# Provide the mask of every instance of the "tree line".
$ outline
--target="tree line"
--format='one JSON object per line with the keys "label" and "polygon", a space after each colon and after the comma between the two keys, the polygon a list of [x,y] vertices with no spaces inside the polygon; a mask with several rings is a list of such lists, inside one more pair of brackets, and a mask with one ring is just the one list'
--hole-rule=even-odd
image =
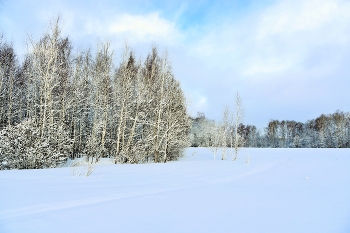
{"label": "tree line", "polygon": [[[337,111],[332,114],[323,114],[316,118],[308,121],[304,123],[291,120],[270,120],[267,126],[260,130],[254,125],[244,125],[241,121],[237,129],[238,135],[241,139],[241,147],[271,148],[350,148],[350,113],[345,113],[341,111]],[[215,137],[213,132],[220,133],[221,122],[217,123],[213,120],[207,119],[203,113],[199,113],[196,118],[192,118],[193,122],[191,133],[191,145],[194,147],[200,146],[207,147],[211,147]],[[225,141],[220,144],[225,147],[229,147],[231,142]],[[233,130],[227,132],[235,137]]]}
{"label": "tree line", "polygon": [[70,38],[62,36],[59,19],[50,25],[50,30],[37,41],[29,40],[29,48],[23,62],[19,62],[12,45],[6,41],[2,34],[0,40],[0,169],[54,167],[65,162],[69,158],[73,159],[84,155],[90,161],[97,161],[101,158],[113,158],[115,163],[165,162],[178,159],[182,154],[183,149],[189,145],[190,120],[187,113],[185,98],[179,83],[174,76],[167,54],[160,55],[155,46],[144,60],[137,59],[133,51],[125,45],[120,64],[115,65],[115,55],[109,43],[99,43],[96,50],[89,49],[74,53]]}

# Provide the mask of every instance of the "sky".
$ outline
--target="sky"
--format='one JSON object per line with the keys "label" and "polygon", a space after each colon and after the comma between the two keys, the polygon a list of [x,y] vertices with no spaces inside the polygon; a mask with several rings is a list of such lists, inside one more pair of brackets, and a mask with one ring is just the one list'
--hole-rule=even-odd
{"label": "sky", "polygon": [[115,52],[116,63],[120,57],[126,42],[140,58],[145,58],[155,44],[161,53],[167,51],[171,62],[175,78],[180,82],[187,99],[189,113],[195,117],[199,111],[205,113],[207,118],[220,120],[225,106],[234,108],[236,92],[241,96],[245,113],[244,124],[253,124],[260,128],[265,127],[270,119],[304,121],[339,110],[346,112],[350,111],[350,76],[350,0],[242,0],[220,1],[199,0],[195,1],[153,1],[141,0],[117,1],[110,0],[88,1],[80,0],[72,1],[30,0],[2,0],[0,6],[0,32],[4,33],[6,39],[12,42],[20,59],[26,54],[28,37],[36,41],[48,30],[50,22],[60,15],[63,35],[70,38],[76,51],[90,47],[96,47],[98,42],[109,41]]}

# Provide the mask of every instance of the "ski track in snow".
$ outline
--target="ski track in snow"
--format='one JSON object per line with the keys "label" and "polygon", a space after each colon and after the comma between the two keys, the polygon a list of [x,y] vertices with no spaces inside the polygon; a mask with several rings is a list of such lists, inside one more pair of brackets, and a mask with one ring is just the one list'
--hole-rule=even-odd
{"label": "ski track in snow", "polygon": [[[138,197],[164,193],[191,188],[203,186],[210,184],[223,184],[251,176],[255,176],[265,172],[267,172],[288,161],[287,157],[282,156],[275,161],[260,165],[246,171],[237,172],[233,170],[229,171],[222,171],[213,178],[203,181],[203,178],[207,178],[207,175],[195,176],[191,176],[197,181],[192,181],[189,185],[187,181],[176,187],[165,189],[161,189],[149,192],[135,192],[101,196],[89,198],[83,198],[75,200],[58,202],[46,204],[36,205],[26,207],[7,210],[0,210],[0,215],[1,219],[6,219],[7,221],[11,221],[11,219],[22,218],[30,218],[30,215],[35,215],[48,213],[76,208],[91,205],[99,204],[121,199]],[[188,171],[187,174],[191,174]]]}
{"label": "ski track in snow", "polygon": [[[350,183],[348,171],[350,163],[348,157],[350,150],[304,150],[252,149],[242,150],[238,161],[214,161],[208,149],[200,148],[187,150],[187,156],[179,161],[164,164],[120,165],[97,165],[93,174],[88,178],[69,176],[71,168],[17,171],[0,171],[0,184],[4,192],[0,201],[0,232],[23,232],[27,223],[36,222],[40,227],[31,226],[27,232],[62,232],[56,229],[52,231],[44,227],[54,224],[57,215],[60,219],[74,218],[74,214],[80,213],[87,217],[94,210],[111,212],[110,208],[127,208],[131,204],[135,210],[145,214],[147,205],[140,204],[147,200],[150,203],[159,202],[167,207],[157,206],[151,214],[167,221],[175,221],[175,226],[182,230],[174,230],[171,225],[163,226],[146,218],[140,222],[145,227],[144,232],[163,232],[168,228],[168,232],[213,232],[212,227],[222,223],[221,217],[214,217],[212,223],[204,222],[208,213],[221,210],[230,215],[234,214],[236,219],[241,225],[228,225],[220,226],[218,232],[279,232],[284,229],[288,232],[296,232],[294,228],[308,232],[350,232],[350,223],[343,219],[350,218],[350,202],[346,198]],[[200,216],[193,219],[194,223],[184,222],[178,226],[175,219],[164,216],[168,208],[173,209],[177,205],[187,209],[187,204],[180,203],[177,196],[194,201],[188,208],[191,213]],[[131,210],[122,215],[119,231],[109,222],[104,222],[105,232],[136,232],[142,229],[127,224],[128,219],[135,214]],[[223,200],[212,200],[213,195],[225,195],[226,191],[235,196],[244,205],[239,205],[234,201],[228,202],[227,208],[223,204]],[[248,150],[252,156],[249,165],[245,164],[243,157]],[[280,219],[272,229],[266,219]],[[208,209],[198,212],[203,201],[208,203]],[[64,226],[67,232],[78,229],[77,226]],[[97,232],[96,227],[86,228],[84,232]],[[176,203],[170,204],[160,198],[170,199]],[[333,218],[332,211],[343,214]],[[331,208],[330,213],[322,211],[326,208]],[[182,219],[177,212],[173,216]],[[203,222],[202,226],[195,225],[199,222]],[[105,221],[97,217],[97,222]],[[292,216],[296,219],[285,220]],[[194,157],[192,151],[198,151]],[[308,226],[307,221],[313,222]],[[305,208],[304,213],[299,211]],[[251,220],[256,223],[251,225]],[[319,217],[313,217],[310,213]]]}

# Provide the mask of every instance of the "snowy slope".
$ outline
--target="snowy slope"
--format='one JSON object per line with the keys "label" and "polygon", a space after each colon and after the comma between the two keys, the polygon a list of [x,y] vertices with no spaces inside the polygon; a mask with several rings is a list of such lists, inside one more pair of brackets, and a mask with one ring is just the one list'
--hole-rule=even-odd
{"label": "snowy slope", "polygon": [[[239,233],[270,232],[287,232],[350,233],[350,149],[244,149],[240,152],[238,161],[229,161],[214,160],[210,150],[202,148],[189,148],[181,161],[162,164],[122,165],[104,164],[97,165],[91,177],[71,176],[71,167],[41,170],[24,170],[0,171],[0,233],[36,232],[68,232],[140,232],[144,233],[199,232],[235,232]],[[246,154],[251,154],[249,164],[244,163]]]}

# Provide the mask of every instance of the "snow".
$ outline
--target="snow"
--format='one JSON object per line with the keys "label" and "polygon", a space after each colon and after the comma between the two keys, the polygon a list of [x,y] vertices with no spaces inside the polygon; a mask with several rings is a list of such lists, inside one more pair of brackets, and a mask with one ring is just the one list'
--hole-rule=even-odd
{"label": "snow", "polygon": [[[162,164],[115,165],[107,158],[97,165],[90,176],[72,176],[72,167],[37,170],[20,170],[0,171],[0,233],[35,232],[58,232],[116,232],[120,233],[127,232],[168,232],[216,232],[220,233],[231,232],[241,233],[272,232],[317,232],[350,233],[350,149],[241,149],[237,161],[225,160],[213,160],[213,155],[209,149],[201,148],[188,148],[185,157],[179,161]],[[221,155],[219,150],[217,158]]]}

